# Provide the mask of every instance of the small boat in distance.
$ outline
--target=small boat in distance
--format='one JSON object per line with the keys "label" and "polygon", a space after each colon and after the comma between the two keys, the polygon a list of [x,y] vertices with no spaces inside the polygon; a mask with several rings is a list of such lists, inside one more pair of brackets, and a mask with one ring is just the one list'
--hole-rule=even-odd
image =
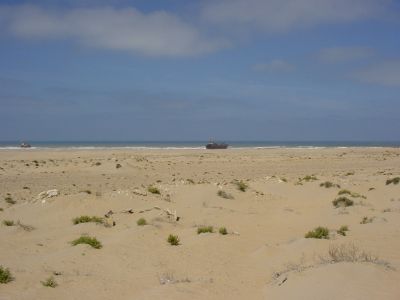
{"label": "small boat in distance", "polygon": [[224,143],[217,143],[213,141],[210,141],[210,142],[206,144],[206,149],[226,149],[228,148],[228,144]]}
{"label": "small boat in distance", "polygon": [[21,149],[22,148],[31,148],[31,145],[29,143],[23,142],[20,144]]}

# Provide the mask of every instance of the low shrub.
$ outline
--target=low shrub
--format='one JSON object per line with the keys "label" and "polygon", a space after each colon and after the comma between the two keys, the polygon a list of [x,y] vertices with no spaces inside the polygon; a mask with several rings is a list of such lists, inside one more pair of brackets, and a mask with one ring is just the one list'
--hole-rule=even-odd
{"label": "low shrub", "polygon": [[95,237],[91,237],[84,235],[81,236],[81,237],[71,242],[72,245],[75,246],[79,244],[86,244],[96,249],[98,249],[102,248],[102,246],[101,242],[96,239]]}
{"label": "low shrub", "polygon": [[354,204],[353,200],[350,199],[346,197],[342,196],[343,197],[336,198],[336,199],[332,201],[333,205],[337,208],[338,207],[345,207],[352,206]]}
{"label": "low shrub", "polygon": [[211,226],[201,226],[203,227],[199,227],[197,230],[198,235],[199,234],[204,233],[213,233],[213,227]]}
{"label": "low shrub", "polygon": [[176,235],[174,235],[170,234],[167,239],[168,243],[174,246],[175,246],[179,245],[180,241],[178,236]]}
{"label": "low shrub", "polygon": [[138,226],[142,226],[147,225],[147,223],[146,219],[142,218],[141,218],[137,220],[137,224]]}
{"label": "low shrub", "polygon": [[388,179],[386,181],[386,185],[392,184],[397,185],[400,181],[400,177],[394,177],[396,178]]}
{"label": "low shrub", "polygon": [[227,235],[228,233],[227,229],[224,227],[220,227],[219,229],[219,233],[222,235]]}
{"label": "low shrub", "polygon": [[348,227],[349,226],[344,225],[343,226],[342,225],[338,231],[337,229],[337,233],[343,236],[346,236],[346,232],[349,230]]}
{"label": "low shrub", "polygon": [[87,223],[91,222],[99,224],[103,224],[104,223],[104,219],[100,217],[95,216],[91,216],[83,215],[84,216],[77,217],[72,220],[73,224],[76,225],[82,223]]}
{"label": "low shrub", "polygon": [[8,226],[14,226],[15,224],[13,220],[3,220],[3,225]]}
{"label": "low shrub", "polygon": [[149,186],[148,189],[149,192],[153,194],[161,194],[160,190],[156,187],[152,186]]}
{"label": "low shrub", "polygon": [[312,231],[308,231],[310,232],[306,233],[305,238],[325,239],[329,239],[329,229],[325,227],[321,227],[321,226],[316,228]]}
{"label": "low shrub", "polygon": [[10,282],[14,280],[14,278],[8,268],[4,268],[4,267],[0,265],[0,282],[1,284],[5,284]]}

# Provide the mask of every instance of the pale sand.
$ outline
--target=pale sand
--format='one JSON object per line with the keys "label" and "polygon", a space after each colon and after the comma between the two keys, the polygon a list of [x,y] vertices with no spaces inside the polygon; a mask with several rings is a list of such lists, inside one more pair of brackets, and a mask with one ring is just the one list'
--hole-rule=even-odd
{"label": "pale sand", "polygon": [[[386,148],[376,149],[273,149],[251,150],[176,150],[10,151],[0,151],[0,208],[0,220],[12,220],[36,227],[30,232],[18,226],[0,226],[0,264],[10,269],[16,280],[0,286],[0,299],[266,299],[400,299],[400,185],[385,185],[386,179],[400,176],[400,149]],[[376,262],[321,262],[321,257],[328,258],[329,246],[352,243],[362,250],[380,257]],[[356,205],[346,208],[334,208],[332,202],[340,189],[319,187],[326,179],[367,197],[354,199]],[[72,218],[82,215],[103,216],[109,209],[118,212],[133,208],[134,214],[118,213],[111,216],[117,225],[109,228],[91,223],[72,225]],[[93,249],[86,245],[71,246],[70,242],[84,233],[97,237],[103,244],[103,249]],[[305,239],[304,234],[319,225],[330,228],[330,240]],[[138,212],[155,206],[175,210],[180,218],[178,222],[170,220],[158,210]],[[58,189],[61,194],[42,203],[33,201],[38,194],[49,189]],[[60,272],[55,278],[58,284],[56,288],[43,287],[41,283],[55,271]],[[230,182],[235,179],[244,180],[250,187],[246,192],[241,192]],[[198,225],[213,225],[216,233],[196,234]],[[166,240],[170,233],[179,235],[181,246],[170,246]],[[318,180],[297,185],[298,177],[315,174]],[[216,194],[220,188],[233,195],[235,199],[223,199]],[[161,195],[148,194],[147,187],[152,184],[161,189]],[[347,237],[335,234],[341,225],[348,225]],[[5,202],[6,192],[18,202],[14,206]],[[151,225],[139,226],[135,222],[143,216]],[[230,234],[223,236],[218,233],[219,226],[226,226]],[[364,216],[375,218],[372,223],[359,224]],[[81,192],[89,189],[93,194]],[[36,168],[33,160],[40,162]],[[174,279],[166,283],[168,276]],[[286,183],[278,178],[287,178]]]}

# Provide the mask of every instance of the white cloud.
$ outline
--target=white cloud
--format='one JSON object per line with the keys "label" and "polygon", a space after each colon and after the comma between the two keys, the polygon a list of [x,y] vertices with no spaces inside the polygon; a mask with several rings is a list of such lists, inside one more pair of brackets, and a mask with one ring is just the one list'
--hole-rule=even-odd
{"label": "white cloud", "polygon": [[203,16],[207,21],[225,26],[239,28],[248,27],[250,30],[255,29],[263,30],[267,32],[275,32],[286,31],[300,27],[331,23],[338,23],[355,21],[378,16],[387,9],[387,5],[391,3],[391,0],[213,0],[208,2],[203,8]]}
{"label": "white cloud", "polygon": [[294,70],[295,68],[293,65],[283,60],[277,59],[276,59],[266,63],[259,63],[253,66],[253,70],[256,71],[275,72],[289,72]]}
{"label": "white cloud", "polygon": [[162,11],[145,14],[133,8],[116,9],[108,7],[104,8],[81,8],[64,11],[56,11],[43,9],[36,6],[24,5],[22,6],[0,6],[0,32],[23,38],[36,39],[40,38],[47,39],[71,39],[88,46],[110,49],[130,51],[147,55],[181,56],[202,54],[214,51],[226,46],[226,41],[204,37],[194,26],[184,22],[175,15]]}
{"label": "white cloud", "polygon": [[334,47],[322,49],[318,55],[319,60],[323,62],[330,63],[334,63],[347,62],[351,61],[364,59],[372,56],[374,53],[373,49],[366,47]]}
{"label": "white cloud", "polygon": [[388,86],[393,86],[400,87],[400,60],[393,60],[389,61],[386,61],[379,64],[373,65],[369,67],[354,73],[352,77],[358,80],[366,83],[370,83]]}

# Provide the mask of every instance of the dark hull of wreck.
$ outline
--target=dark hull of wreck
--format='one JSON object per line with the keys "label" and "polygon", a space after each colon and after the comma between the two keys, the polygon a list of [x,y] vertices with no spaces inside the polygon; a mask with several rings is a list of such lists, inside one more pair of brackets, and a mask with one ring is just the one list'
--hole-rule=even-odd
{"label": "dark hull of wreck", "polygon": [[220,144],[214,143],[210,143],[206,145],[206,149],[226,149],[228,148],[228,144]]}

